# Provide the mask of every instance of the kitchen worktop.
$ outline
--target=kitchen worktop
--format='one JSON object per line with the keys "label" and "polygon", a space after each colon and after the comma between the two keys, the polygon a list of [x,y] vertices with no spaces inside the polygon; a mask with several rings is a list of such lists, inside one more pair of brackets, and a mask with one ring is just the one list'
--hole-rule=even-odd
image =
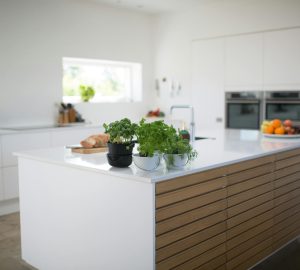
{"label": "kitchen worktop", "polygon": [[195,141],[193,144],[198,153],[197,159],[183,169],[174,169],[168,170],[163,161],[156,171],[149,172],[140,170],[133,164],[127,168],[116,168],[112,167],[107,163],[106,154],[104,153],[86,155],[73,153],[68,149],[62,148],[54,148],[20,152],[16,153],[17,156],[57,164],[64,166],[79,168],[83,170],[95,171],[103,174],[107,174],[127,179],[145,182],[157,182],[181,176],[211,169],[267,155],[278,152],[300,147],[300,139],[265,138],[259,131],[221,129],[223,130],[203,130],[198,134],[202,137],[209,137],[210,139]]}

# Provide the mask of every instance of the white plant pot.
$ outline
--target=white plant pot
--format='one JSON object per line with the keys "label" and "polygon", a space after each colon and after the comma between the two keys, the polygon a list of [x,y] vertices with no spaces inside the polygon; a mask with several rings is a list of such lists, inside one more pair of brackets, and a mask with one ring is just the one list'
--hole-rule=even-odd
{"label": "white plant pot", "polygon": [[181,168],[185,166],[188,162],[188,155],[186,154],[164,154],[164,158],[166,162],[168,168]]}
{"label": "white plant pot", "polygon": [[159,166],[160,162],[160,155],[155,154],[153,157],[142,157],[138,155],[140,154],[133,154],[133,161],[136,166],[141,169],[144,170],[150,171],[155,169]]}

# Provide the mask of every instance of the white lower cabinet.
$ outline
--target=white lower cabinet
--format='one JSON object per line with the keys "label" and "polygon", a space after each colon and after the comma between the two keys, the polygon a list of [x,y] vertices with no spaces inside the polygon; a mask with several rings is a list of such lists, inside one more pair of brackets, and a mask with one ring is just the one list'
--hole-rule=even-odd
{"label": "white lower cabinet", "polygon": [[3,187],[4,191],[3,198],[4,200],[13,199],[19,197],[19,193],[18,174],[18,167],[16,166],[12,166],[14,167],[10,167],[2,168],[3,182]]}

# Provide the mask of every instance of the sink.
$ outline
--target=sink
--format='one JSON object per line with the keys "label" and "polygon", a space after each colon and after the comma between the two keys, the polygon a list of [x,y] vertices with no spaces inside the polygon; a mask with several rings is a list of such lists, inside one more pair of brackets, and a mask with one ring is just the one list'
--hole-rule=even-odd
{"label": "sink", "polygon": [[195,142],[196,141],[199,140],[203,140],[208,139],[215,140],[215,138],[209,137],[201,137],[198,136],[194,137]]}

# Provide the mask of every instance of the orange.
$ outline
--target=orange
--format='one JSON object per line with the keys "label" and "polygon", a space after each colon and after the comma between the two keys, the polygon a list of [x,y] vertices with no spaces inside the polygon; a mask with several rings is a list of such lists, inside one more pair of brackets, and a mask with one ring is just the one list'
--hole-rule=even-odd
{"label": "orange", "polygon": [[264,133],[271,134],[273,134],[274,130],[274,127],[271,125],[267,126],[264,128]]}
{"label": "orange", "polygon": [[285,130],[283,126],[279,127],[275,129],[275,134],[280,135],[284,135],[285,134]]}
{"label": "orange", "polygon": [[272,124],[275,129],[281,127],[282,126],[282,122],[278,119],[274,119],[272,122]]}

